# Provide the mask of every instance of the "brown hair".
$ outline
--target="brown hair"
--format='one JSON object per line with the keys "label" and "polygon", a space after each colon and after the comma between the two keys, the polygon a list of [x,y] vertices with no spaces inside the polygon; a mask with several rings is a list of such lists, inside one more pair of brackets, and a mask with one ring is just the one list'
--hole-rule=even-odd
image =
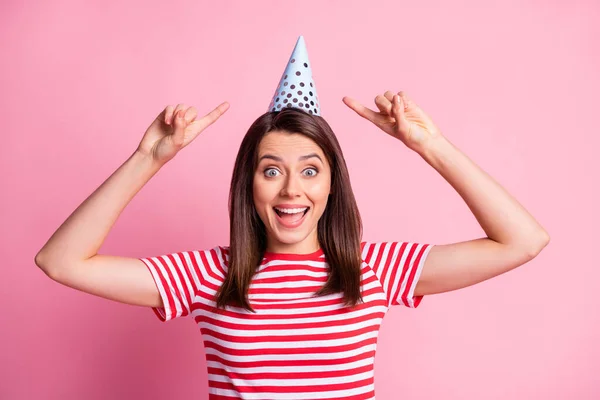
{"label": "brown hair", "polygon": [[321,148],[328,160],[331,170],[331,191],[326,208],[318,223],[317,229],[319,242],[329,266],[328,282],[314,295],[320,296],[343,291],[344,304],[353,306],[363,301],[360,288],[362,222],[351,186],[348,172],[340,145],[330,126],[322,117],[310,114],[296,108],[286,108],[281,111],[267,112],[258,118],[251,126],[242,141],[236,159],[232,176],[229,196],[230,240],[228,272],[224,282],[217,292],[216,299],[217,307],[224,307],[229,304],[240,306],[250,311],[254,311],[250,306],[247,295],[251,280],[263,258],[267,243],[266,229],[255,208],[253,200],[253,181],[258,162],[258,149],[262,138],[271,131],[280,131],[301,134],[313,140]]}

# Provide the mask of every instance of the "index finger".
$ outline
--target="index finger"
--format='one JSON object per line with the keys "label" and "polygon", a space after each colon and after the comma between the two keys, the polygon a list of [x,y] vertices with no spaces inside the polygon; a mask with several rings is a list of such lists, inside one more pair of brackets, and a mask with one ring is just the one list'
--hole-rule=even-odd
{"label": "index finger", "polygon": [[225,113],[229,107],[229,102],[223,102],[213,110],[200,119],[193,122],[192,124],[196,126],[198,131],[202,131],[215,122],[219,117]]}
{"label": "index finger", "polygon": [[362,105],[355,100],[347,96],[343,97],[343,101],[346,105],[352,109],[359,115],[368,120],[375,123],[378,116],[376,112]]}

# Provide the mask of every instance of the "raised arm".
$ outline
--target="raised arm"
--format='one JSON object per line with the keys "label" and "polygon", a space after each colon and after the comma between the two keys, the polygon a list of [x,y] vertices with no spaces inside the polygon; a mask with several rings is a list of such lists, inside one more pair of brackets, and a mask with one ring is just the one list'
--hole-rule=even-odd
{"label": "raised arm", "polygon": [[453,145],[444,137],[428,115],[402,92],[396,94],[388,91],[383,95],[377,96],[375,100],[379,112],[368,109],[349,97],[344,97],[344,103],[361,116],[369,120],[385,132],[401,141],[438,171],[465,201],[488,237],[445,245],[434,246],[425,261],[414,295],[419,296],[449,291],[473,285],[516,268],[534,258],[549,243],[549,235],[525,208],[500,185]]}
{"label": "raised arm", "polygon": [[162,307],[162,302],[151,274],[140,259],[97,254],[104,241],[120,214],[142,187],[170,160],[183,148],[189,144],[203,130],[219,118],[229,107],[228,103],[223,103],[204,117],[196,120],[197,113],[195,108],[182,105],[166,107],[151,124],[135,152],[99,187],[72,213],[51,237],[35,257],[35,263],[52,279],[69,287],[109,299],[129,304],[154,307]]}
{"label": "raised arm", "polygon": [[549,241],[549,235],[530,213],[493,178],[483,170],[444,137],[440,137],[424,149],[420,154],[456,191],[463,199],[488,237],[433,247],[424,265],[422,274],[415,291],[416,295],[439,293],[470,286],[509,271],[531,260],[539,254]]}

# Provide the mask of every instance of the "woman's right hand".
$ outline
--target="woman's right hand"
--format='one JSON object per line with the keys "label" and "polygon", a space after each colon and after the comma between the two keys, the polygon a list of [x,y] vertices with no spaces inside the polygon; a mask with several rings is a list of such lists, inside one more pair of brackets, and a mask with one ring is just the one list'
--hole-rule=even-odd
{"label": "woman's right hand", "polygon": [[162,165],[170,160],[183,148],[193,141],[198,135],[201,132],[213,123],[223,114],[228,110],[229,105],[226,101],[212,111],[196,121],[197,111],[194,107],[189,107],[184,104],[180,104],[175,107],[171,105],[167,106],[156,118],[146,131],[137,149],[138,152],[152,158],[152,160]]}

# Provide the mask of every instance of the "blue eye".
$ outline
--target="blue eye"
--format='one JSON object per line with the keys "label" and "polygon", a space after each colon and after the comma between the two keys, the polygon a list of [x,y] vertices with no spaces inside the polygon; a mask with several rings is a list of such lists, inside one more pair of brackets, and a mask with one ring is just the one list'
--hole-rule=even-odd
{"label": "blue eye", "polygon": [[317,176],[316,175],[318,172],[319,171],[315,168],[308,168],[303,172],[310,171],[315,171],[311,174],[306,175],[311,177],[313,176]]}
{"label": "blue eye", "polygon": [[[278,176],[279,172],[276,168],[268,168],[264,170],[264,175],[267,177],[272,178]],[[305,176],[312,177],[316,176],[318,174],[318,170],[316,168],[312,167],[304,170],[303,173]],[[312,171],[308,174],[307,171]]]}
{"label": "blue eye", "polygon": [[[269,168],[264,171],[265,176],[270,177],[275,177],[277,175],[278,171],[274,168]],[[274,170],[275,174],[269,172]]]}

